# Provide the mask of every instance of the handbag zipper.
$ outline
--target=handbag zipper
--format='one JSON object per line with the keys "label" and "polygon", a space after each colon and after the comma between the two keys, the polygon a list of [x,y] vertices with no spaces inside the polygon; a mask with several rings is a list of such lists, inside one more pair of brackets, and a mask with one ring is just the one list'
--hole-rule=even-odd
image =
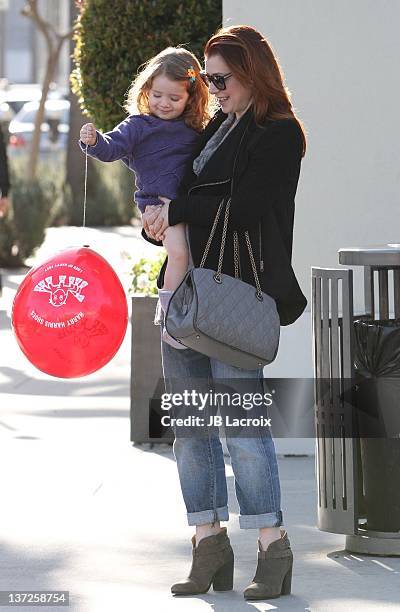
{"label": "handbag zipper", "polygon": [[203,184],[193,186],[189,189],[188,194],[190,194],[193,189],[202,187],[206,186],[210,186],[223,184],[228,182],[231,181],[231,178],[228,178],[228,179],[221,181]]}
{"label": "handbag zipper", "polygon": [[259,252],[260,268],[260,272],[263,272],[264,270],[264,262],[262,256],[262,239],[261,226],[261,222],[259,222]]}
{"label": "handbag zipper", "polygon": [[[232,195],[233,187],[233,177],[228,179],[221,181],[203,184],[195,185],[189,189],[188,194],[190,194],[193,189],[207,186],[211,186],[223,184],[228,182],[232,180],[231,193]],[[260,263],[259,266],[260,272],[264,272],[264,262],[262,256],[262,240],[261,225],[261,221],[259,224],[259,259]],[[233,174],[236,166],[236,163],[239,151],[238,151],[234,159]],[[240,149],[240,146],[247,129],[246,129],[242,136],[239,147]],[[240,272],[239,273],[241,277],[240,262],[240,257],[239,259],[239,268]]]}

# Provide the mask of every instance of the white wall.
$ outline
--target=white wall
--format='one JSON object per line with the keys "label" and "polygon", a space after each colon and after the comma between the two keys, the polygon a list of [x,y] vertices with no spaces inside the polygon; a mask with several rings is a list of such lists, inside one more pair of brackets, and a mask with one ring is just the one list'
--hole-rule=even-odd
{"label": "white wall", "polygon": [[[47,58],[47,49],[43,35],[31,20],[21,15],[21,9],[26,5],[26,0],[12,0],[7,11],[0,12],[0,77],[6,77],[10,82],[22,83],[43,82]],[[40,0],[38,8],[43,18],[53,24],[58,32],[65,33],[69,31],[70,25],[69,0]],[[54,79],[60,86],[68,86],[69,82],[70,63],[69,52],[69,41],[65,41],[61,52]]]}
{"label": "white wall", "polygon": [[[265,369],[265,375],[273,377],[312,376],[312,361],[310,307],[311,297],[311,266],[339,267],[337,252],[342,247],[400,242],[400,123],[399,116],[400,82],[399,76],[400,40],[398,29],[400,21],[400,3],[392,0],[351,0],[304,0],[297,2],[290,0],[223,0],[224,25],[244,24],[254,26],[266,36],[280,61],[296,112],[305,125],[308,137],[308,151],[303,162],[296,200],[293,263],[300,284],[309,302],[306,313],[293,325],[282,329],[282,341],[277,361]],[[363,312],[362,270],[354,266],[355,282],[355,312]]]}
{"label": "white wall", "polygon": [[[44,19],[51,23],[55,28],[58,33],[63,34],[67,33],[71,27],[70,21],[69,0],[57,0],[57,3],[52,0],[39,0],[39,10]],[[61,52],[53,80],[60,86],[69,88],[70,59],[69,40],[64,42]],[[45,40],[42,33],[35,27],[35,32],[37,55],[37,78],[38,82],[42,83],[44,78],[46,68],[47,56],[47,48]]]}
{"label": "white wall", "polygon": [[[310,266],[339,267],[337,253],[340,247],[400,242],[400,124],[399,115],[400,81],[399,77],[400,39],[397,31],[400,20],[400,2],[363,0],[303,0],[297,3],[290,0],[223,0],[224,26],[240,23],[254,26],[267,37],[280,61],[295,109],[305,125],[308,136],[308,151],[304,159],[296,200],[293,264],[303,290],[310,299]],[[356,276],[355,310],[362,309],[361,270],[354,268]],[[287,329],[295,337],[301,334],[299,327],[311,329],[304,314],[300,321]]]}

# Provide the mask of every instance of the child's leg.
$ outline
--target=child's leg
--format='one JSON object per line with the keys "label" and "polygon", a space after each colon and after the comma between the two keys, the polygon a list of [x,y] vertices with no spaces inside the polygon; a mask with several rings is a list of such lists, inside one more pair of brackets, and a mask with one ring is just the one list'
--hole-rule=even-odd
{"label": "child's leg", "polygon": [[165,272],[163,289],[174,291],[178,286],[187,272],[189,257],[188,245],[186,240],[185,227],[185,223],[180,223],[176,225],[168,227],[165,231],[163,243],[168,255],[168,263]]}
{"label": "child's leg", "polygon": [[[165,272],[163,289],[159,290],[160,305],[165,315],[171,296],[182,280],[187,271],[189,255],[188,245],[186,240],[185,227],[184,222],[177,225],[168,227],[165,232],[163,243],[168,255],[168,263]],[[187,348],[168,334],[164,324],[162,332],[162,339],[173,347],[179,349]]]}

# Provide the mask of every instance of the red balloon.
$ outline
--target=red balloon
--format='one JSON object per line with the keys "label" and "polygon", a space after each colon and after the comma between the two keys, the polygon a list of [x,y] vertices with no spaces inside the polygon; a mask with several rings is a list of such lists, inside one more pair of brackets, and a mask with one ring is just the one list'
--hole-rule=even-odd
{"label": "red balloon", "polygon": [[126,332],[128,316],[126,295],[120,281],[114,270],[102,256],[87,247],[78,247],[65,250],[48,259],[39,266],[31,269],[21,284],[14,299],[12,314],[12,324],[19,346],[29,361],[42,371],[53,376],[64,378],[80,377],[95,372],[109,362],[120,347]]}

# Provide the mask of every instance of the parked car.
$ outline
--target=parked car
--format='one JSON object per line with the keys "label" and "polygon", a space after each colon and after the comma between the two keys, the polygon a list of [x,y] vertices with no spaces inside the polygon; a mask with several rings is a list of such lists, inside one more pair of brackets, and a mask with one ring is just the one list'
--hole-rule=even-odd
{"label": "parked car", "polygon": [[0,125],[9,125],[10,121],[14,118],[15,114],[15,113],[11,107],[7,102],[0,102]]}
{"label": "parked car", "polygon": [[[7,103],[15,113],[19,112],[26,102],[36,101],[39,102],[41,98],[42,92],[41,86],[38,84],[7,84],[5,87],[4,84],[0,83],[0,104]],[[54,84],[50,88],[47,98],[50,99],[64,99],[68,98],[68,89],[64,87],[60,87]]]}
{"label": "parked car", "polygon": [[[66,148],[69,129],[69,119],[70,101],[61,99],[48,99],[45,104],[45,117],[41,127],[40,152],[44,154],[48,153],[61,152]],[[28,151],[32,140],[34,128],[35,117],[39,107],[39,101],[25,103],[21,109],[10,123],[9,128],[9,151],[10,155],[17,154]]]}

